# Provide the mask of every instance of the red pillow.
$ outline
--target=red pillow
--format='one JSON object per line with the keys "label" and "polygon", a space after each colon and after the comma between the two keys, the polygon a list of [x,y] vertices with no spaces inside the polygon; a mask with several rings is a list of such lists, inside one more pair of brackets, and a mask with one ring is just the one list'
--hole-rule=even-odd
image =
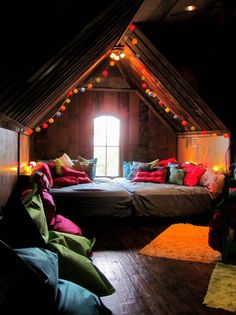
{"label": "red pillow", "polygon": [[80,184],[87,183],[91,183],[92,181],[86,176],[84,177],[78,177],[79,183]]}
{"label": "red pillow", "polygon": [[136,174],[133,180],[131,181],[138,182],[146,182],[161,183],[165,183],[166,175],[166,170],[160,170],[151,172],[138,171]]}
{"label": "red pillow", "polygon": [[62,166],[62,175],[65,176],[73,176],[78,178],[79,177],[85,177],[87,176],[85,172],[83,171],[74,170],[64,166]]}
{"label": "red pillow", "polygon": [[173,158],[169,158],[164,160],[161,160],[158,165],[161,166],[167,167],[169,163],[177,163],[178,162],[174,156]]}
{"label": "red pillow", "polygon": [[79,184],[79,179],[75,177],[71,176],[66,176],[64,177],[59,177],[55,179],[54,180],[54,186],[57,187],[64,187],[72,185],[76,185]]}
{"label": "red pillow", "polygon": [[200,177],[204,174],[205,170],[205,168],[195,166],[191,165],[187,165],[189,166],[185,167],[186,171],[186,175],[184,177],[184,181],[183,179],[184,185],[189,186],[194,186],[198,185],[200,181]]}

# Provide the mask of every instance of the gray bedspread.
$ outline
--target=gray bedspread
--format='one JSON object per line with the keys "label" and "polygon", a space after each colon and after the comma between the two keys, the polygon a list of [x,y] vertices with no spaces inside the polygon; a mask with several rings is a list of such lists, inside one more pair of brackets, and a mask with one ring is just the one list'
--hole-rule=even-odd
{"label": "gray bedspread", "polygon": [[192,215],[206,213],[213,209],[212,201],[208,193],[204,187],[200,186],[188,187],[190,186],[182,186],[171,184],[161,184],[145,182],[133,182],[124,178],[116,178],[112,181],[122,187],[132,195],[134,210],[134,215],[139,216],[168,217]]}
{"label": "gray bedspread", "polygon": [[115,217],[124,217],[131,216],[132,200],[130,193],[125,190],[125,189],[108,178],[96,178],[92,183],[80,184],[71,186],[56,188],[51,188],[50,192],[52,195],[56,205],[58,212],[63,214],[68,217],[74,218],[78,216],[92,216]]}

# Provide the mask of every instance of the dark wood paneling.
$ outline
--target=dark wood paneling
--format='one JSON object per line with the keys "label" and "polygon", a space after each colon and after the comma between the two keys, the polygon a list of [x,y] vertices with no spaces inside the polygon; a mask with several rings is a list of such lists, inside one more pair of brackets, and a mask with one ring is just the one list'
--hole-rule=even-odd
{"label": "dark wood paneling", "polygon": [[71,103],[67,106],[67,110],[63,113],[61,117],[55,119],[55,123],[39,133],[33,135],[33,149],[32,158],[37,160],[44,159],[53,159],[60,156],[65,151],[72,159],[76,159],[78,155],[88,158],[92,158],[93,154],[93,119],[97,116],[106,114],[113,115],[120,119],[121,125],[121,162],[120,169],[122,169],[122,160],[131,160],[150,161],[157,158],[166,158],[170,156],[175,156],[176,150],[176,138],[175,133],[165,127],[164,125],[146,105],[142,103],[137,94],[133,92],[128,93],[124,92],[107,91],[103,92],[93,91],[83,93],[79,93],[76,97],[73,97]]}
{"label": "dark wood paneling", "polygon": [[17,179],[18,169],[18,135],[16,132],[2,128],[0,128],[0,215],[1,213],[1,208],[5,205],[7,200],[9,196],[12,191]]}

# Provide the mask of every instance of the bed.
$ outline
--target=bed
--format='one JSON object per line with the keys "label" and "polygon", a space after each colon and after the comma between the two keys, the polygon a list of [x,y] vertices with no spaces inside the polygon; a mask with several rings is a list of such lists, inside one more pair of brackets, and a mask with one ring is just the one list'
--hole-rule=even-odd
{"label": "bed", "polygon": [[205,188],[201,186],[195,186],[193,187],[181,185],[167,184],[169,183],[160,184],[148,182],[132,182],[132,181],[122,177],[113,179],[113,182],[126,190],[132,196],[133,210],[133,215],[138,216],[165,217],[183,216],[207,213],[212,210],[213,206],[212,200],[209,194]]}
{"label": "bed", "polygon": [[58,211],[68,217],[74,217],[78,216],[82,217],[86,216],[119,217],[129,217],[132,213],[132,197],[130,193],[122,187],[114,182],[109,178],[95,178],[91,183],[81,184],[57,188],[51,188],[50,192],[52,195]]}

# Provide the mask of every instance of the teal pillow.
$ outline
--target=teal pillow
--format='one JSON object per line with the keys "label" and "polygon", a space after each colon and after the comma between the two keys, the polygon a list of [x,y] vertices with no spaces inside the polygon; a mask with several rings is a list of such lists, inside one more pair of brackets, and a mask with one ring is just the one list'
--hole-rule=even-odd
{"label": "teal pillow", "polygon": [[64,315],[68,314],[73,315],[97,315],[101,314],[99,310],[102,309],[101,302],[97,296],[86,289],[76,284],[66,280],[59,279],[58,284],[58,289],[57,300],[56,302],[58,311],[60,315]]}
{"label": "teal pillow", "polygon": [[183,180],[186,172],[185,169],[181,169],[173,167],[171,167],[170,170],[169,183],[179,185],[183,185]]}
{"label": "teal pillow", "polygon": [[68,233],[53,231],[49,231],[49,238],[48,243],[52,244],[52,243],[56,244],[60,244],[70,249],[71,250],[76,252],[84,256],[89,256],[93,247],[95,243],[95,238],[89,239],[83,236],[70,234]]}
{"label": "teal pillow", "polygon": [[116,291],[109,281],[101,271],[94,265],[90,259],[71,250],[63,245],[49,242],[48,245],[53,251],[57,252],[59,260],[59,277],[63,279],[71,281],[85,288],[95,294],[99,296],[105,296],[110,295]]}
{"label": "teal pillow", "polygon": [[126,179],[127,178],[130,172],[130,169],[133,163],[134,162],[124,161],[123,162],[123,175]]}

